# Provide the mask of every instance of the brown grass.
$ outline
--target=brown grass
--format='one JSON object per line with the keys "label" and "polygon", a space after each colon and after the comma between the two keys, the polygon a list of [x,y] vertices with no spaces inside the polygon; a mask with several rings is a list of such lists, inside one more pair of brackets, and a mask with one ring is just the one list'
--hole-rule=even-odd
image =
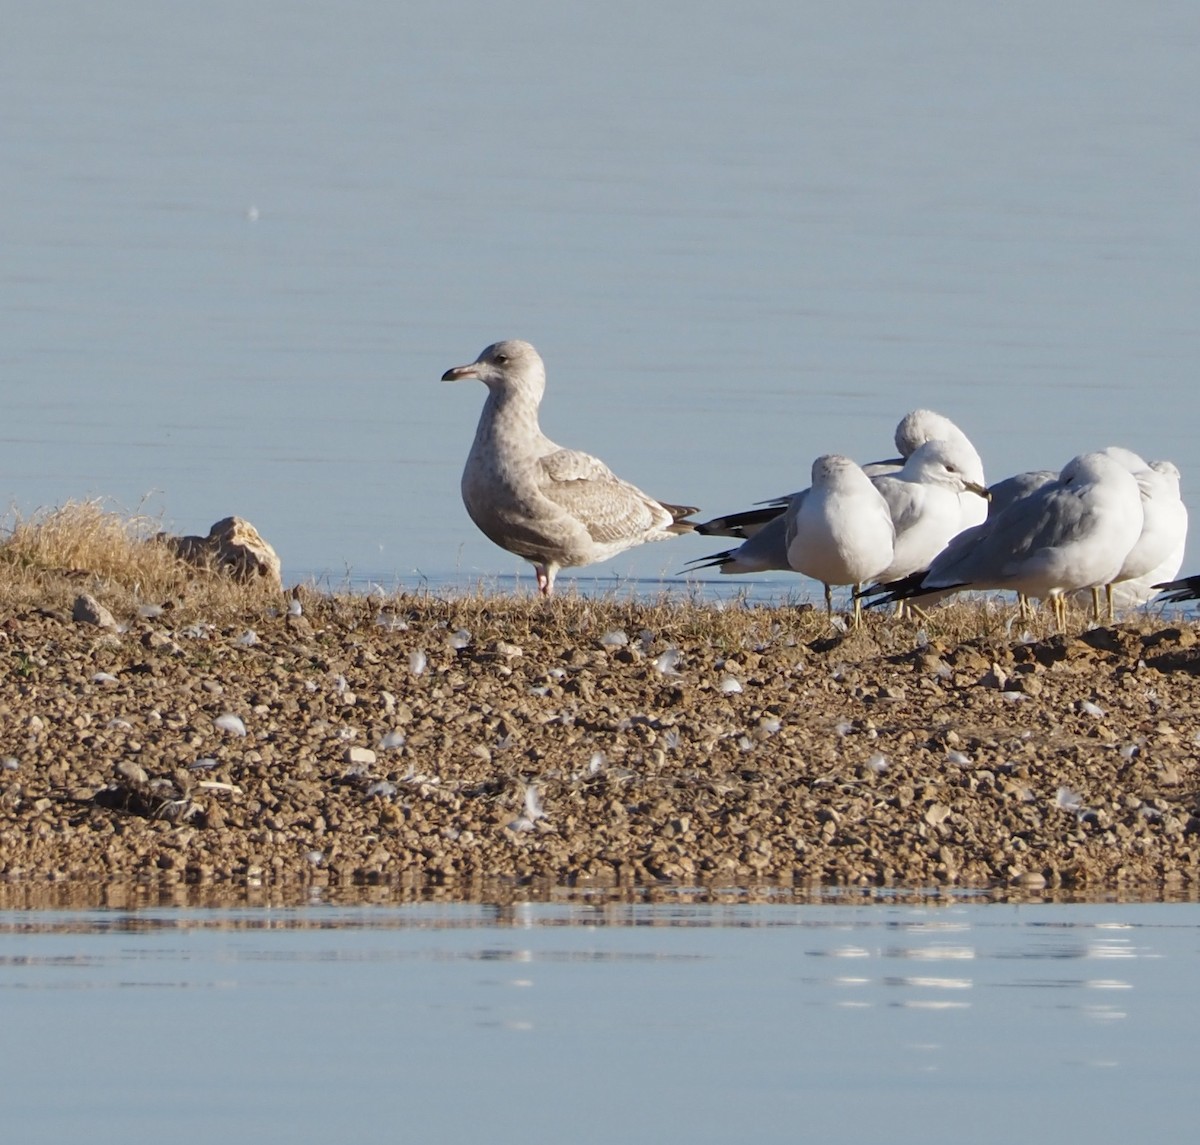
{"label": "brown grass", "polygon": [[222,573],[187,566],[155,538],[163,530],[158,519],[143,515],[127,515],[107,508],[101,500],[70,501],[57,508],[39,511],[27,519],[12,511],[7,535],[0,539],[0,605],[9,609],[68,608],[82,591],[93,594],[116,613],[134,614],[140,604],[171,604],[186,616],[203,614],[213,619],[259,610],[269,601],[278,603],[279,595],[260,584],[243,584]]}
{"label": "brown grass", "polygon": [[[381,612],[445,624],[448,629],[468,628],[474,640],[550,639],[569,646],[619,628],[634,642],[647,629],[661,642],[704,643],[730,654],[781,641],[806,644],[835,638],[848,659],[903,652],[923,640],[949,645],[979,639],[1003,643],[1027,634],[1038,640],[1054,632],[1048,608],[1023,621],[1009,597],[966,597],[931,606],[922,617],[899,619],[887,607],[868,611],[861,631],[848,633],[830,623],[822,607],[798,603],[762,604],[736,600],[715,604],[688,593],[665,593],[656,598],[590,597],[566,591],[547,601],[532,594],[499,595],[487,590],[402,592],[386,598],[324,593],[308,585],[301,591],[307,616],[336,623],[373,623]],[[170,605],[178,621],[249,622],[282,603],[279,594],[260,582],[244,584],[218,571],[205,571],[185,564],[156,539],[163,526],[158,518],[116,512],[97,499],[39,512],[26,519],[12,512],[7,536],[0,537],[0,607],[12,610],[44,608],[69,610],[78,594],[89,591],[121,618],[132,618],[141,604]],[[1087,615],[1076,609],[1069,614],[1071,632],[1086,627]]]}

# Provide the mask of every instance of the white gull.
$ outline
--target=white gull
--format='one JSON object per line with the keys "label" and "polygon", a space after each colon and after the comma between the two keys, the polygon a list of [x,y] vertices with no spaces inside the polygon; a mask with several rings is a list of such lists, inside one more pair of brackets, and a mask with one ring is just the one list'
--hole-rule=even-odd
{"label": "white gull", "polygon": [[[775,498],[756,508],[719,517],[697,524],[695,528],[699,534],[741,538],[745,543],[738,547],[690,562],[690,571],[717,566],[724,575],[736,575],[789,569],[784,523],[784,514],[792,500],[806,496],[807,490]],[[934,440],[949,442],[955,449],[955,463],[968,483],[965,489],[986,484],[982,460],[969,439],[955,423],[940,413],[918,408],[906,414],[896,426],[894,440],[901,457],[867,464],[861,468],[873,479],[898,473],[918,448]],[[988,514],[987,503],[972,491],[959,493],[961,521],[954,533],[982,522]]]}
{"label": "white gull", "polygon": [[1004,589],[1052,602],[1059,627],[1065,626],[1063,594],[1112,583],[1142,532],[1144,518],[1138,484],[1123,464],[1102,452],[1079,455],[1065,466],[1058,478],[1010,504],[1007,509],[978,526],[960,533],[926,570],[891,586],[880,586],[878,603],[941,590]]}
{"label": "white gull", "polygon": [[[863,470],[852,459],[839,455],[825,455],[813,461],[812,484],[805,497],[793,499],[785,514],[788,559],[793,569],[823,583],[827,612],[832,612],[831,585],[859,585],[880,575],[891,564],[894,552],[894,527],[886,501]],[[861,601],[854,597],[854,624],[861,620]]]}
{"label": "white gull", "polygon": [[[870,480],[886,501],[895,530],[895,544],[892,565],[880,576],[894,581],[926,567],[963,527],[962,497],[976,501],[985,516],[987,511],[987,490],[971,476],[980,469],[977,452],[964,440],[929,440],[916,447],[899,470],[879,463],[862,469],[866,473],[877,470]],[[785,514],[761,527],[739,547],[692,561],[692,570],[716,566],[723,575],[796,568],[788,550]],[[808,489],[791,497],[788,505],[796,510],[811,493]],[[978,519],[981,512],[974,510],[971,518]]]}

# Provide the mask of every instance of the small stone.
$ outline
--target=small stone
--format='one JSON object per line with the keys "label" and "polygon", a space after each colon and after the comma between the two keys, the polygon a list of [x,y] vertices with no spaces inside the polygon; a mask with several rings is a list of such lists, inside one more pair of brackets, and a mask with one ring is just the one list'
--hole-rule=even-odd
{"label": "small stone", "polygon": [[343,753],[343,761],[350,765],[366,766],[375,765],[377,758],[376,751],[362,747],[347,747]]}
{"label": "small stone", "polygon": [[82,594],[76,598],[73,606],[72,617],[75,622],[90,624],[108,630],[117,630],[117,625],[112,613],[89,594]]}
{"label": "small stone", "polygon": [[261,578],[282,589],[280,561],[276,552],[251,523],[239,517],[231,516],[215,522],[206,537],[192,536],[175,537],[161,532],[156,540],[172,549],[179,559],[196,567],[222,571],[241,581],[250,581]]}
{"label": "small stone", "polygon": [[214,727],[231,735],[243,737],[248,733],[244,723],[240,717],[233,713],[224,713],[214,720]]}
{"label": "small stone", "polygon": [[115,769],[120,777],[131,783],[138,784],[146,784],[148,780],[148,774],[142,767],[131,761],[126,760],[118,762]]}

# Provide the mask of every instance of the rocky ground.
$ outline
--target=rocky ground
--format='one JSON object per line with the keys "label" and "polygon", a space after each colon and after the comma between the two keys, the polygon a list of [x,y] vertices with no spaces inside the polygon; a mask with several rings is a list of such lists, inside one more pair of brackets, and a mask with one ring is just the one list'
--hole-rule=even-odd
{"label": "rocky ground", "polygon": [[218,627],[150,608],[105,628],[106,618],[38,608],[0,612],[0,878],[8,888],[74,880],[106,885],[429,885],[468,898],[483,881],[625,888],[650,885],[1059,888],[1190,896],[1200,885],[1200,650],[1193,627],[1153,617],[1068,637],[1030,635],[1004,610],[975,608],[974,636],[935,616],[918,624],[873,616],[866,632],[846,636],[812,611],[657,602],[327,598],[310,594],[291,606]]}

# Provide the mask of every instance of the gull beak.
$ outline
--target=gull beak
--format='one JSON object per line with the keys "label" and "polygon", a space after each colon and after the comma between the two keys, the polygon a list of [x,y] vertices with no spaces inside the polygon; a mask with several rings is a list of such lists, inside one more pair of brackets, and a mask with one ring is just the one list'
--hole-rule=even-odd
{"label": "gull beak", "polygon": [[468,378],[480,378],[478,362],[470,364],[452,368],[446,371],[442,376],[442,382],[462,380]]}
{"label": "gull beak", "polygon": [[978,495],[990,503],[991,497],[990,491],[985,487],[976,483],[968,482],[965,485],[965,489]]}

